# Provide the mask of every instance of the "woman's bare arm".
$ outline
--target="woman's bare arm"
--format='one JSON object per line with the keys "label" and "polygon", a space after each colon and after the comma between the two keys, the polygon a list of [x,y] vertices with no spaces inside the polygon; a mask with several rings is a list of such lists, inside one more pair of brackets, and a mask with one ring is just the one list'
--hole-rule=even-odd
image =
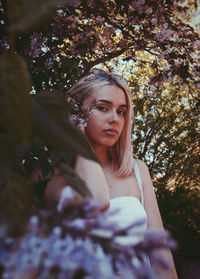
{"label": "woman's bare arm", "polygon": [[[74,169],[78,174],[85,182],[91,192],[94,199],[95,200],[102,205],[102,210],[106,210],[109,206],[109,193],[108,188],[103,171],[100,165],[94,161],[88,160],[79,156],[77,156],[76,164]],[[47,184],[45,190],[43,194],[43,198],[47,206],[56,206],[61,196],[61,193],[65,186],[68,185],[67,180],[63,176],[59,175],[60,173],[59,168],[55,168],[54,171],[55,175]],[[39,182],[43,177],[41,169],[37,169],[32,172],[31,177],[35,182]],[[75,192],[77,200],[83,200],[79,193]]]}
{"label": "woman's bare arm", "polygon": [[110,199],[108,187],[101,165],[98,163],[84,158],[78,155],[74,169],[78,174],[85,182],[91,192],[94,199],[102,205],[102,209],[106,209],[109,207],[110,203]]}
{"label": "woman's bare arm", "polygon": [[[139,167],[141,175],[143,187],[144,199],[144,205],[147,215],[148,224],[148,228],[163,230],[163,225],[159,209],[152,182],[149,171],[146,165],[143,161],[139,160],[137,160]],[[174,279],[178,279],[174,264],[173,258],[170,250],[164,250],[165,251],[162,251],[163,255],[168,261],[171,267],[169,271],[165,272],[162,274],[163,278]]]}

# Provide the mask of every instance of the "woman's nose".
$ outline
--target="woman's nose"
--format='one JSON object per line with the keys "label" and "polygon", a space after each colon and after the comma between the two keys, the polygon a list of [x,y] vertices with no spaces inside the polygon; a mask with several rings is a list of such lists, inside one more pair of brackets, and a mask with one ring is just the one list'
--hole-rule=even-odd
{"label": "woman's nose", "polygon": [[109,120],[109,122],[112,122],[110,123],[118,121],[118,116],[117,111],[113,109],[111,112]]}

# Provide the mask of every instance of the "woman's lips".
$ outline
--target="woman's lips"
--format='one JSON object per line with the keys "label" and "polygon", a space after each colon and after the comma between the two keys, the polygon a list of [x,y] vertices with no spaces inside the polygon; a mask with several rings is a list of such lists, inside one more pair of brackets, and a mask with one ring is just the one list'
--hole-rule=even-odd
{"label": "woman's lips", "polygon": [[105,134],[110,136],[114,136],[118,134],[118,131],[114,129],[108,129],[104,130],[104,132]]}

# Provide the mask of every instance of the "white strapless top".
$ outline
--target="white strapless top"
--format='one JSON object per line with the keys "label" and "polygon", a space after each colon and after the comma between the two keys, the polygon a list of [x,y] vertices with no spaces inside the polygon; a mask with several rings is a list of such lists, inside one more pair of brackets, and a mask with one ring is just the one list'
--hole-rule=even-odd
{"label": "white strapless top", "polygon": [[135,159],[133,159],[133,165],[134,171],[140,191],[140,197],[141,201],[137,198],[133,196],[122,196],[110,199],[110,207],[105,214],[104,219],[104,221],[109,223],[116,227],[116,229],[123,229],[127,228],[132,225],[133,225],[128,231],[129,235],[133,232],[137,232],[142,233],[146,231],[147,227],[147,216],[144,207],[144,202],[142,184],[139,168]]}
{"label": "white strapless top", "polygon": [[131,227],[128,231],[130,235],[133,232],[145,232],[147,227],[147,216],[145,210],[140,201],[136,197],[132,196],[123,196],[115,198],[114,198],[110,200],[109,216],[111,224],[113,222],[118,229],[124,229],[131,226]]}

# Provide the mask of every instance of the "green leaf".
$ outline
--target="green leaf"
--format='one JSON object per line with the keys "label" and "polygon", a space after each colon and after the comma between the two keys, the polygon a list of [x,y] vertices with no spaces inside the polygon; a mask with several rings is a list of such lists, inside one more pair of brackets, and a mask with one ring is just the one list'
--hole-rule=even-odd
{"label": "green leaf", "polygon": [[77,3],[77,1],[73,0],[18,0],[11,0],[13,1],[8,1],[8,6],[10,25],[10,29],[12,33],[27,31],[31,31],[46,24],[51,20],[55,13],[55,12],[59,5],[73,5]]}
{"label": "green leaf", "polygon": [[64,122],[62,126],[46,113],[33,101],[33,123],[34,135],[44,140],[48,144],[52,147],[59,150],[63,152],[79,154],[89,159],[97,161],[97,159],[87,139],[84,135],[78,128],[74,127],[70,121],[67,118],[62,120]]}
{"label": "green leaf", "polygon": [[84,197],[92,197],[92,195],[90,191],[83,180],[82,180],[78,175],[69,165],[61,163],[60,165],[59,163],[59,167],[63,176],[64,176],[70,186],[73,188]]}
{"label": "green leaf", "polygon": [[31,115],[30,89],[30,81],[28,72],[26,64],[23,58],[16,54],[10,51],[6,51],[2,56],[0,62],[0,67],[2,79],[2,85],[3,89],[0,95],[0,117],[4,126],[10,132],[18,139],[25,142],[30,138],[32,130]]}

